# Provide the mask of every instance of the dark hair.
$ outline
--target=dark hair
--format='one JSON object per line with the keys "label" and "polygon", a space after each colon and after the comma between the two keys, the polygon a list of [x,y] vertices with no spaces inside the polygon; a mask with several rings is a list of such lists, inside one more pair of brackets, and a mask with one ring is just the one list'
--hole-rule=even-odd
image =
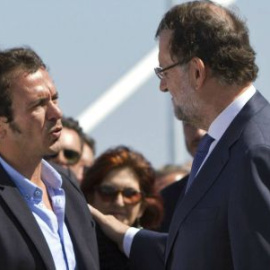
{"label": "dark hair", "polygon": [[15,77],[16,73],[20,72],[24,72],[30,74],[36,72],[39,68],[46,69],[46,66],[42,60],[33,50],[29,48],[19,47],[20,48],[15,48],[3,51],[0,52],[0,117],[7,117],[7,122],[11,122],[13,120],[12,103],[11,93],[10,93],[12,82],[16,79]]}
{"label": "dark hair", "polygon": [[67,117],[63,116],[62,119],[62,124],[64,128],[65,126],[65,128],[73,130],[79,135],[81,144],[81,150],[83,146],[84,137],[83,139],[83,131],[78,121],[71,117]]}
{"label": "dark hair", "polygon": [[81,188],[87,199],[90,200],[93,195],[95,187],[100,185],[107,175],[114,170],[125,168],[130,168],[135,174],[138,177],[141,190],[145,194],[144,198],[145,208],[144,214],[140,219],[140,223],[144,228],[153,229],[157,228],[161,222],[163,211],[162,201],[160,195],[156,192],[154,187],[155,177],[155,172],[150,162],[145,159],[143,155],[124,146],[120,146],[118,147],[109,149],[98,157],[87,172],[81,184]]}
{"label": "dark hair", "polygon": [[255,53],[250,44],[248,30],[245,23],[231,11],[209,1],[193,1],[175,6],[165,14],[159,25],[156,34],[157,38],[164,29],[172,30],[172,36],[170,46],[171,59],[176,58],[180,63],[185,64],[189,62],[193,57],[198,57],[211,69],[212,75],[217,77],[222,83],[243,85],[256,79],[258,71],[258,67],[255,63]]}
{"label": "dark hair", "polygon": [[190,171],[190,164],[188,163],[186,163],[182,165],[172,164],[167,164],[156,170],[156,177],[163,177],[171,173],[184,173],[188,174]]}
{"label": "dark hair", "polygon": [[94,139],[90,136],[84,133],[83,134],[83,139],[84,143],[88,145],[92,151],[95,156],[96,153],[96,143]]}

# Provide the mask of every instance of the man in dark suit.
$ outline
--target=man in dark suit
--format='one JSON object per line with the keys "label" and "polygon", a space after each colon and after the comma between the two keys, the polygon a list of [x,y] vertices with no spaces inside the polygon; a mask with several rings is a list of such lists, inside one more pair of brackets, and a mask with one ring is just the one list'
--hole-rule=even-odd
{"label": "man in dark suit", "polygon": [[7,270],[25,270],[83,269],[99,270],[99,264],[94,221],[89,213],[86,202],[79,188],[69,178],[66,173],[60,170],[60,174],[48,163],[41,158],[47,155],[51,155],[59,150],[59,139],[62,127],[61,120],[62,113],[58,105],[58,94],[44,63],[34,51],[28,48],[17,48],[0,52],[0,254],[0,267]]}
{"label": "man in dark suit", "polygon": [[[160,191],[163,200],[164,208],[164,216],[158,231],[163,232],[168,232],[169,228],[177,202],[180,196],[184,194],[181,193],[184,192],[189,176],[189,173],[182,178],[167,186]],[[183,128],[185,143],[187,150],[192,157],[194,157],[199,143],[202,138],[206,132],[203,130],[195,127],[189,124],[190,123],[183,122]]]}
{"label": "man in dark suit", "polygon": [[[160,79],[160,90],[171,94],[176,117],[208,132],[207,138],[212,137],[209,149],[199,147],[198,153],[207,152],[202,164],[198,168],[196,176],[188,179],[184,194],[177,204],[168,234],[164,234],[143,230],[138,231],[118,223],[111,217],[106,217],[93,209],[97,220],[101,223],[105,232],[122,246],[123,235],[125,253],[130,256],[132,269],[209,270],[257,270],[269,269],[270,262],[270,106],[268,102],[251,84],[256,78],[258,69],[255,63],[255,53],[249,43],[248,31],[244,22],[232,12],[209,1],[193,1],[176,6],[166,13],[159,26],[156,35],[159,39],[159,61],[162,68],[156,68],[156,73]],[[195,172],[193,168],[199,159],[196,153],[191,172]]]}

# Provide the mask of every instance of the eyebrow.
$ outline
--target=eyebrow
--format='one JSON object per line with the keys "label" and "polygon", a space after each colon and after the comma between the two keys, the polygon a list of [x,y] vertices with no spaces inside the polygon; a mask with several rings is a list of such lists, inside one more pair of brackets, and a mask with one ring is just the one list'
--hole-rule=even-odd
{"label": "eyebrow", "polygon": [[59,98],[59,93],[57,90],[52,96],[52,100],[60,99]]}
{"label": "eyebrow", "polygon": [[48,96],[38,97],[33,101],[29,103],[28,107],[31,108],[38,104],[43,102],[45,101],[49,101],[50,99],[53,100],[57,100],[59,98],[59,94],[60,93],[56,92],[52,95],[51,94],[51,98]]}

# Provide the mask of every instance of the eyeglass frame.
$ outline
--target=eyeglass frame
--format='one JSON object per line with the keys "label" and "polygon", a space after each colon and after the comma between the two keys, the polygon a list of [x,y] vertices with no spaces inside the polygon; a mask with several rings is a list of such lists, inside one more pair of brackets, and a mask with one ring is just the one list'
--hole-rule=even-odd
{"label": "eyeglass frame", "polygon": [[179,61],[175,63],[172,63],[174,64],[168,66],[164,68],[158,67],[154,68],[155,73],[160,80],[161,78],[161,80],[165,78],[165,75],[162,75],[163,72],[175,67],[178,65],[181,65],[182,63],[183,62]]}
{"label": "eyeglass frame", "polygon": [[[64,164],[62,165],[70,166],[74,165],[78,163],[81,157],[81,153],[77,152],[76,150],[65,148],[61,149],[60,151],[53,155],[48,156],[49,160],[51,158],[57,158],[59,156],[60,152],[63,152],[63,154],[65,158],[68,161]],[[68,158],[68,155],[65,154],[68,152],[72,152],[77,154],[76,159],[73,160]]]}
{"label": "eyeglass frame", "polygon": [[[119,193],[120,193],[123,198],[124,203],[128,204],[129,205],[135,205],[143,200],[144,196],[144,192],[136,190],[133,188],[117,188],[113,186],[109,185],[102,185],[94,187],[94,189],[99,195],[102,200],[107,202],[115,200]],[[139,194],[139,199],[136,201],[132,202],[127,199],[131,199],[132,196],[129,197],[124,194],[126,190],[131,190],[129,191],[135,192],[135,196],[138,196]],[[115,193],[108,194],[102,193],[104,188],[110,188],[115,191],[113,192]],[[105,199],[106,195],[108,197]]]}

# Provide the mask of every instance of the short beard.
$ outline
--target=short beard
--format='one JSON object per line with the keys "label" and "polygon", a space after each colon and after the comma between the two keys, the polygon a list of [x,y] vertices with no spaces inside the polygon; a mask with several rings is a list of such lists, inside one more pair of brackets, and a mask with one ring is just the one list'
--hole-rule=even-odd
{"label": "short beard", "polygon": [[175,106],[174,108],[174,112],[175,116],[177,119],[188,123],[190,122],[189,119],[189,118],[183,111],[179,106]]}
{"label": "short beard", "polygon": [[198,104],[193,104],[195,103],[190,101],[189,106],[190,107],[185,106],[184,110],[179,106],[174,106],[174,113],[177,119],[188,123],[196,127],[198,127],[200,124],[202,120],[200,115],[198,115],[199,109],[199,108]]}

